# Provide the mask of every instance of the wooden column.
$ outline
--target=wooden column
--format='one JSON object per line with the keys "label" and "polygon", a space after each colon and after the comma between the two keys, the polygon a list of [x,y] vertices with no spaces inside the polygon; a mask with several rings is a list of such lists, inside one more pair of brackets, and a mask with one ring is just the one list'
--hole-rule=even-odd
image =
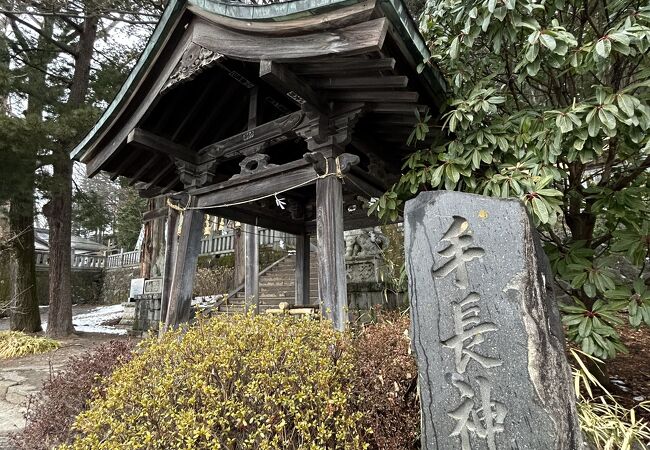
{"label": "wooden column", "polygon": [[179,214],[177,210],[169,207],[166,228],[166,237],[165,256],[163,274],[163,287],[161,299],[161,314],[160,321],[164,324],[166,321],[167,311],[171,289],[171,285],[174,271],[175,258],[177,250],[178,236],[177,232],[178,226],[178,218]]}
{"label": "wooden column", "polygon": [[[333,175],[317,180],[316,185],[317,228],[319,287],[320,296],[324,315],[332,321],[336,329],[342,331],[346,328],[348,321],[348,311],[345,260],[345,244],[344,239],[342,181]],[[329,162],[331,167],[336,166],[332,158]]]}
{"label": "wooden column", "polygon": [[178,249],[176,255],[165,324],[165,330],[176,327],[189,321],[193,285],[200,248],[204,219],[204,211],[188,209],[184,213],[180,237],[178,243]]}
{"label": "wooden column", "polygon": [[296,235],[296,250],[295,273],[295,289],[296,305],[305,305],[309,304],[310,295],[310,236],[307,234],[302,234],[300,235]]}
{"label": "wooden column", "polygon": [[[255,304],[255,313],[259,315],[259,250],[258,231],[257,226],[246,224],[244,227],[244,249],[245,271],[245,285],[244,289],[245,297],[245,307],[247,313],[251,306]],[[257,109],[258,111],[258,87],[252,87],[249,93],[249,104],[248,129],[250,130],[256,127],[258,120]]]}
{"label": "wooden column", "polygon": [[247,313],[254,304],[255,307],[255,313],[259,315],[259,247],[257,226],[246,224],[244,228],[245,254],[245,285],[244,289],[246,310]]}
{"label": "wooden column", "polygon": [[240,224],[233,229],[234,266],[234,287],[241,286],[245,281],[245,256],[244,258],[245,250],[245,243],[242,229],[244,225]]}

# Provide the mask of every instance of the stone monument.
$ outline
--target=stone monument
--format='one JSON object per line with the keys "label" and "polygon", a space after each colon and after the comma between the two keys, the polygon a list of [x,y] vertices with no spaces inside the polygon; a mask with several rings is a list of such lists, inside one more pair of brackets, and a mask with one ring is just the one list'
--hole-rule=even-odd
{"label": "stone monument", "polygon": [[547,262],[524,205],[513,199],[497,199],[448,191],[423,193],[405,205],[405,246],[409,285],[412,340],[418,364],[422,414],[422,448],[427,450],[514,449],[542,449],[569,450],[586,448],[579,427],[570,370],[565,355],[565,343]]}

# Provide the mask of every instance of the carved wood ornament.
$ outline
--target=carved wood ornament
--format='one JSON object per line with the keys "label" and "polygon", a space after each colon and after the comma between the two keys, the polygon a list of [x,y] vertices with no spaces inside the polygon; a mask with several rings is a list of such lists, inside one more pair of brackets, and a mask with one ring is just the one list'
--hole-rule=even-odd
{"label": "carved wood ornament", "polygon": [[168,90],[173,86],[188,81],[194,78],[200,73],[208,68],[213,66],[218,60],[222,59],[224,55],[212,51],[193,42],[191,42],[183,54],[181,60],[170,76],[167,82],[163,88],[162,93]]}

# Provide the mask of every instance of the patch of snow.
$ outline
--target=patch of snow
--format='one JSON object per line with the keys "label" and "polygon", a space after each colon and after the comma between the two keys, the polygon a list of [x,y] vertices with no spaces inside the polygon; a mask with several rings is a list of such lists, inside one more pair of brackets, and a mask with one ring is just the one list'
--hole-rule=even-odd
{"label": "patch of snow", "polygon": [[73,324],[76,331],[95,333],[101,333],[118,334],[122,335],[128,332],[124,329],[120,329],[112,326],[100,325],[103,323],[108,321],[117,319],[122,317],[123,309],[121,304],[96,308],[87,313],[77,315],[73,316]]}

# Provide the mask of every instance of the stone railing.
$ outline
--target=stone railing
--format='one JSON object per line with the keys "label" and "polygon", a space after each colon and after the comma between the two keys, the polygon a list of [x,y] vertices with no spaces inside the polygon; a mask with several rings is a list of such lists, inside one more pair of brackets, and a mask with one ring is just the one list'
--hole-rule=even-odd
{"label": "stone railing", "polygon": [[138,265],[140,261],[140,250],[135,250],[137,251],[125,252],[106,256],[106,268],[132,267]]}
{"label": "stone railing", "polygon": [[[140,250],[125,252],[106,256],[72,255],[72,268],[76,270],[89,269],[100,269],[104,268],[109,269],[125,267],[136,267],[140,262]],[[234,232],[220,234],[212,234],[203,238],[201,242],[201,255],[216,255],[232,253],[234,250]],[[259,245],[262,246],[272,245],[278,242],[282,241],[290,245],[295,238],[289,234],[273,230],[259,228]],[[35,255],[36,259],[36,267],[43,268],[49,267],[49,252],[43,251],[36,251]]]}
{"label": "stone railing", "polygon": [[[203,238],[201,242],[201,255],[215,255],[232,253],[234,250],[234,232],[231,231],[223,234],[211,234]],[[294,244],[295,237],[289,234],[270,229],[258,228],[259,240],[259,246],[265,246],[272,245],[281,241],[289,245]]]}
{"label": "stone railing", "polygon": [[[71,266],[73,270],[83,270],[87,269],[91,270],[96,269],[104,269],[106,262],[106,257],[99,255],[72,255],[71,260]],[[49,267],[49,252],[41,251],[35,251],[36,268],[45,268]]]}

